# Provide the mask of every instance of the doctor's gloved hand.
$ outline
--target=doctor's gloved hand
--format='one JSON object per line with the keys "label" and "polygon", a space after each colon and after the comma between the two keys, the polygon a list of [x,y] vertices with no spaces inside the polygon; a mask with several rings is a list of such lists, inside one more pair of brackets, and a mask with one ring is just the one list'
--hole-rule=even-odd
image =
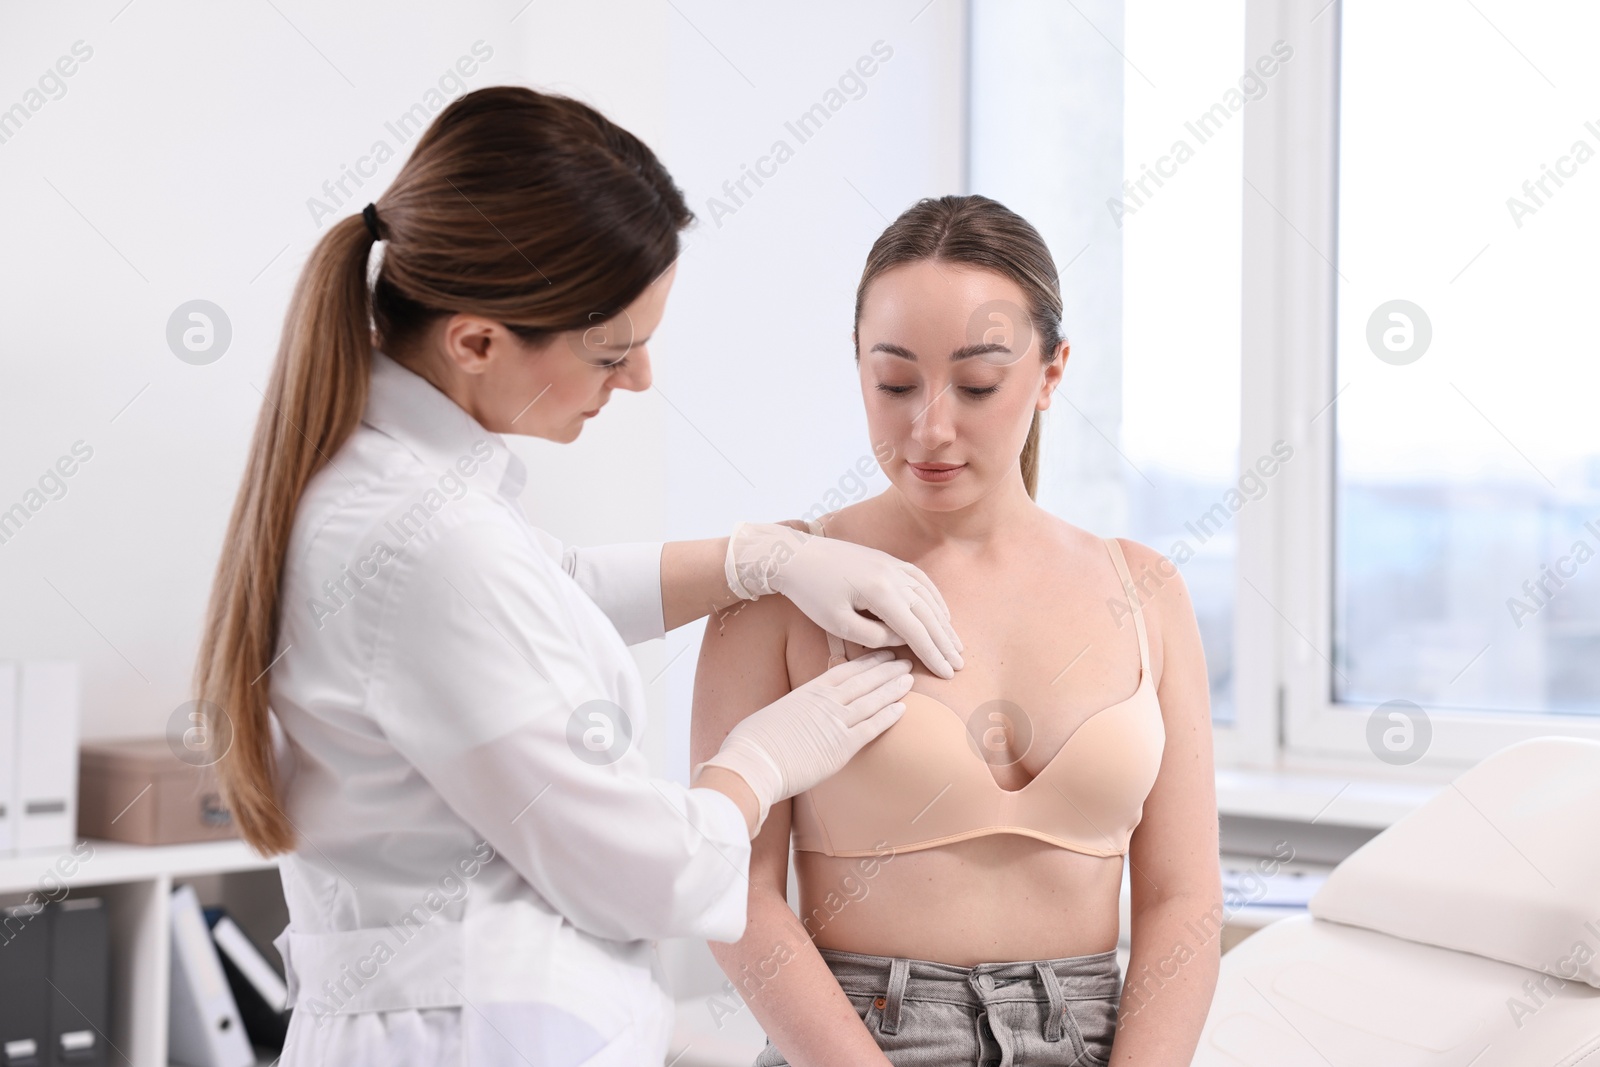
{"label": "doctor's gloved hand", "polygon": [[[938,677],[949,678],[962,666],[961,643],[950,624],[950,613],[939,591],[919,568],[877,549],[833,538],[815,536],[784,524],[738,523],[730,537],[725,566],[730,589],[742,598],[749,599],[780,592],[822,629],[871,649],[904,643]],[[870,611],[877,619],[870,618],[861,612]]]}
{"label": "doctor's gloved hand", "polygon": [[708,766],[722,767],[741,776],[759,802],[755,828],[758,832],[774,803],[808,789],[837,772],[866,744],[898,720],[905,707],[899,700],[911,689],[910,662],[894,658],[888,650],[878,650],[834,667],[742,720],[731,730],[718,752],[693,770],[696,777]]}

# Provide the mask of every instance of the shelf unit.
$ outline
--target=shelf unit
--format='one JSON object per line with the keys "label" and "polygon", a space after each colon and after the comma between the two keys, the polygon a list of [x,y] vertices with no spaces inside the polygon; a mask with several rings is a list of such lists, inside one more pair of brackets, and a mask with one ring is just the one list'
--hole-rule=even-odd
{"label": "shelf unit", "polygon": [[0,904],[94,896],[106,900],[110,930],[111,988],[108,1062],[143,1067],[166,1067],[170,953],[170,896],[176,884],[192,884],[204,905],[223,905],[281,971],[281,963],[270,943],[288,920],[275,859],[264,859],[239,840],[167,846],[140,846],[90,839],[62,852],[33,852],[0,856]]}

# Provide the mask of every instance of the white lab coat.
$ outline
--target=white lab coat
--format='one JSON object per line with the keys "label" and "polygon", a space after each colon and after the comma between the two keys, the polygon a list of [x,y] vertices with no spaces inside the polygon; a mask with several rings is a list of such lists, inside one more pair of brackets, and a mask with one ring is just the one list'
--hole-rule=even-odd
{"label": "white lab coat", "polygon": [[311,482],[297,510],[282,585],[280,655],[270,672],[270,703],[281,729],[280,797],[299,844],[280,864],[291,922],[275,942],[287,962],[294,1011],[283,1065],[661,1064],[673,1020],[653,941],[671,936],[735,941],[745,926],[749,840],[739,808],[723,794],[652,778],[638,743],[647,723],[643,685],[626,645],[663,636],[659,543],[572,550],[528,523],[516,501],[526,470],[503,441],[417,375],[376,352],[364,421]]}

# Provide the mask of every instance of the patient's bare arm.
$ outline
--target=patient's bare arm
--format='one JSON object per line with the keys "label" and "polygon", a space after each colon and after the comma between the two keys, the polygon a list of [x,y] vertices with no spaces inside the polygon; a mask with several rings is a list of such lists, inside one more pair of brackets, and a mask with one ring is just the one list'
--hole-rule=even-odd
{"label": "patient's bare arm", "polygon": [[[711,951],[773,1043],[793,1067],[820,1067],[843,1064],[887,1067],[888,1063],[787,902],[791,801],[773,804],[766,822],[752,843],[747,927],[743,937],[734,943],[710,942]],[[715,753],[736,722],[791,690],[786,661],[788,624],[800,616],[783,598],[773,597],[739,605],[708,620],[695,681],[691,735],[691,767]]]}
{"label": "patient's bare arm", "polygon": [[[1154,647],[1160,657],[1158,692],[1166,739],[1159,776],[1143,807],[1143,818],[1130,845],[1131,947],[1111,1062],[1116,1067],[1189,1064],[1193,1058],[1215,991],[1220,965],[1220,936],[1197,938],[1195,931],[1213,931],[1224,912],[1219,870],[1219,842],[1208,679],[1201,640],[1190,595],[1180,573],[1160,587],[1146,608]],[[1163,557],[1144,546],[1123,540],[1131,568],[1139,574],[1160,573]]]}

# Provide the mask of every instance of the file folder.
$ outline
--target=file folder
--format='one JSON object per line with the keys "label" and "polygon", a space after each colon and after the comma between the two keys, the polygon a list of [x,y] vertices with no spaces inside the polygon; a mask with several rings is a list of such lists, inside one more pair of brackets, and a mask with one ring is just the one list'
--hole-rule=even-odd
{"label": "file folder", "polygon": [[[11,853],[15,850],[17,813],[16,781],[18,760],[17,689],[18,682],[16,665],[12,663],[0,663],[0,857]],[[5,1062],[0,1055],[0,1065]]]}
{"label": "file folder", "polygon": [[47,981],[50,959],[50,913],[42,904],[0,908],[0,1065],[7,1067],[49,1067],[50,1042],[49,1031],[50,988]]}
{"label": "file folder", "polygon": [[253,1045],[280,1051],[286,1042],[289,1014],[287,985],[257,946],[222,908],[204,908],[204,914],[250,1041]]}
{"label": "file folder", "polygon": [[69,898],[48,906],[51,915],[50,1002],[50,1067],[105,1067],[107,1062],[106,1033],[108,1026],[109,992],[109,930],[106,906],[101,898]]}
{"label": "file folder", "polygon": [[15,832],[16,851],[70,849],[76,836],[79,709],[78,664],[70,661],[29,661],[21,663],[17,702],[16,791],[19,809]]}
{"label": "file folder", "polygon": [[255,1067],[254,1054],[193,888],[185,884],[174,890],[171,900],[172,945],[168,1060],[189,1067]]}

